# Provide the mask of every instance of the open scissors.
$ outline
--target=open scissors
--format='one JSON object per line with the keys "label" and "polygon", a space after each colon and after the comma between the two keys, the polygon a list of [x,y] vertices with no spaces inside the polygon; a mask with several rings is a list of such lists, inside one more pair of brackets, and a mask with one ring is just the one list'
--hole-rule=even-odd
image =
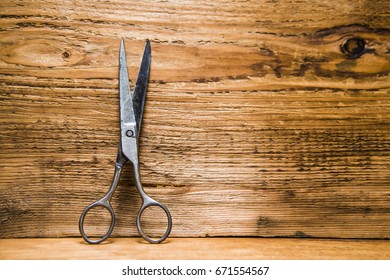
{"label": "open scissors", "polygon": [[[115,223],[115,215],[112,207],[110,203],[111,198],[117,187],[123,166],[129,161],[133,164],[134,175],[136,187],[142,199],[142,203],[137,216],[137,227],[139,232],[144,239],[151,243],[159,243],[165,240],[170,233],[172,226],[172,218],[166,206],[154,200],[147,195],[143,189],[140,179],[139,164],[139,153],[138,146],[145,101],[149,76],[151,59],[151,49],[149,40],[147,40],[145,48],[133,94],[130,94],[130,85],[127,68],[127,64],[123,38],[122,38],[120,47],[119,70],[119,99],[120,121],[120,138],[113,180],[110,189],[102,198],[86,207],[80,216],[79,227],[82,237],[89,243],[94,244],[101,243],[109,237],[113,230]],[[163,236],[157,239],[152,239],[142,230],[141,223],[141,217],[144,210],[151,206],[157,206],[163,209],[167,217],[168,224],[166,231]],[[111,216],[111,224],[106,234],[99,239],[90,239],[86,234],[84,230],[84,220],[88,212],[94,207],[102,207],[107,209]]]}

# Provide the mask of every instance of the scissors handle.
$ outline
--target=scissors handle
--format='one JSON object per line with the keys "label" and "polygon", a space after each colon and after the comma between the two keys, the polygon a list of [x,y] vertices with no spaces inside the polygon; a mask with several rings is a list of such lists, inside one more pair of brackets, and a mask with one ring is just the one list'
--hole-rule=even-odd
{"label": "scissors handle", "polygon": [[[144,193],[143,198],[143,203],[138,213],[137,218],[137,227],[139,232],[144,239],[149,242],[155,244],[163,242],[169,235],[171,231],[172,227],[172,218],[170,213],[167,207],[164,205],[152,199]],[[155,239],[148,236],[143,230],[141,224],[141,218],[143,213],[147,208],[153,206],[155,206],[159,207],[163,209],[167,217],[167,228],[163,236],[159,238]]]}
{"label": "scissors handle", "polygon": [[[87,206],[82,213],[80,217],[79,224],[79,229],[81,234],[85,241],[86,241],[91,244],[97,244],[102,242],[106,240],[111,234],[114,228],[115,222],[115,214],[107,196],[106,196],[101,199]],[[92,239],[86,235],[84,228],[84,221],[87,214],[87,213],[95,207],[102,207],[108,210],[111,216],[111,221],[110,226],[108,230],[104,236],[99,239]]]}
{"label": "scissors handle", "polygon": [[[80,217],[79,224],[79,229],[81,234],[85,241],[91,244],[96,244],[100,243],[104,241],[109,237],[113,230],[115,223],[115,214],[111,205],[110,200],[115,191],[117,187],[122,170],[123,167],[126,162],[126,160],[122,155],[120,147],[119,146],[117,158],[115,166],[114,176],[109,190],[104,196],[104,197],[97,201],[87,206],[82,213]],[[96,207],[102,207],[108,210],[111,216],[111,221],[109,229],[103,237],[97,240],[89,238],[86,234],[84,228],[84,221],[86,216],[89,211]]]}

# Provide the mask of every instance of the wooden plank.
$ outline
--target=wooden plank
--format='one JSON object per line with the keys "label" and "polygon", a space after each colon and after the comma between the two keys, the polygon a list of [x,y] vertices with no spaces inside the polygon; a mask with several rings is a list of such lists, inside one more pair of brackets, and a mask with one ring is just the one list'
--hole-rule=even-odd
{"label": "wooden plank", "polygon": [[[82,209],[107,191],[112,176],[118,138],[118,113],[117,78],[119,38],[125,36],[130,75],[134,81],[146,37],[152,41],[152,68],[141,139],[141,177],[147,192],[168,206],[175,221],[171,236],[273,236],[357,238],[389,238],[390,214],[390,107],[389,8],[386,1],[352,2],[342,1],[217,2],[201,1],[158,2],[124,1],[68,3],[30,1],[27,5],[14,1],[1,1],[0,6],[0,85],[0,238],[78,236],[78,219]],[[131,169],[127,167],[113,203],[118,219],[113,236],[136,236],[135,219],[140,202],[133,186]],[[366,46],[361,54],[353,58],[339,49],[350,38],[362,38]],[[153,233],[164,224],[147,219]]]}
{"label": "wooden plank", "polygon": [[263,259],[274,260],[390,260],[390,240],[346,240],[267,238],[171,238],[161,244],[153,246],[138,238],[114,238],[100,245],[86,245],[81,238],[52,238],[46,239],[36,238],[34,239],[0,239],[0,259],[27,260],[37,259],[42,260],[54,259],[59,260],[67,259],[116,260],[120,259],[133,260],[141,259],[145,260],[234,260],[238,259],[245,260],[258,260]]}

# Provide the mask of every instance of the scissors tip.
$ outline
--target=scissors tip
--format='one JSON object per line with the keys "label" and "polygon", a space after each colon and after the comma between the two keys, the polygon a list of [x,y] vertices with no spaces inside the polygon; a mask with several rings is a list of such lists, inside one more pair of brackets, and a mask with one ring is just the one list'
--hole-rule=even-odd
{"label": "scissors tip", "polygon": [[146,43],[144,53],[148,54],[150,56],[151,51],[150,40],[148,39],[146,39]]}

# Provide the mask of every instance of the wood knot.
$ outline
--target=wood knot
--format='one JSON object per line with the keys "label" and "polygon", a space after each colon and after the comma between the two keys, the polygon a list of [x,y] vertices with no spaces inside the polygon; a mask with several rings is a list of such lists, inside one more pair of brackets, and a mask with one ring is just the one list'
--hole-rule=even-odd
{"label": "wood knot", "polygon": [[68,59],[70,56],[69,52],[65,51],[62,53],[62,58],[64,59]]}
{"label": "wood knot", "polygon": [[340,47],[341,51],[351,58],[357,58],[364,54],[365,50],[365,40],[359,37],[355,37],[345,40],[344,42]]}
{"label": "wood knot", "polygon": [[263,217],[259,216],[257,222],[257,226],[261,228],[267,228],[271,226],[272,222],[269,218],[265,217]]}

